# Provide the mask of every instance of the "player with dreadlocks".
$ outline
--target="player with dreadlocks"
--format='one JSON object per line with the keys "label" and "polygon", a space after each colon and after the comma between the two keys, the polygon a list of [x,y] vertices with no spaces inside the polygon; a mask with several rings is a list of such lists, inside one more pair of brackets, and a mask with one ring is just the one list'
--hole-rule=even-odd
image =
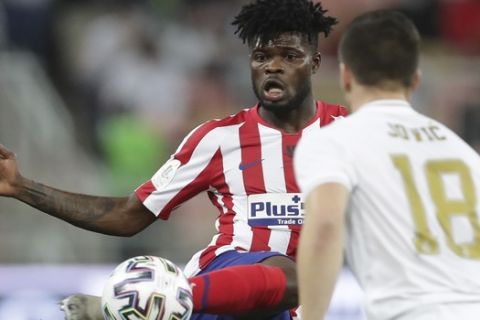
{"label": "player with dreadlocks", "polygon": [[[256,105],[224,119],[206,122],[192,131],[172,156],[153,177],[142,185],[128,198],[95,197],[64,192],[24,178],[18,172],[14,154],[0,146],[0,194],[16,198],[49,214],[85,229],[112,235],[129,236],[139,232],[159,218],[167,219],[175,207],[199,193],[206,191],[212,203],[220,211],[216,223],[218,232],[207,247],[196,254],[184,269],[192,284],[195,315],[191,319],[232,319],[239,316],[248,319],[291,319],[290,310],[298,305],[298,301],[295,259],[300,229],[303,221],[303,200],[294,177],[292,163],[293,151],[301,136],[313,133],[336,118],[347,114],[343,107],[314,100],[311,79],[320,66],[321,57],[317,49],[319,32],[327,36],[337,19],[328,16],[319,3],[315,4],[308,0],[259,0],[243,7],[233,23],[237,28],[236,34],[249,46],[251,77],[254,91],[258,99]],[[90,297],[90,301],[98,302],[98,298]],[[71,309],[67,298],[66,311]]]}

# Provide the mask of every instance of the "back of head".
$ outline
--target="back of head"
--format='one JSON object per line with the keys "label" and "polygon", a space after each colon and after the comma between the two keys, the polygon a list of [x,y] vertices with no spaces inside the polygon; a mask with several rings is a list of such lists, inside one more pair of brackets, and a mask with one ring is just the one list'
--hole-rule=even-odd
{"label": "back of head", "polygon": [[340,44],[339,52],[342,62],[349,67],[358,83],[365,86],[387,89],[396,89],[400,87],[411,87],[418,65],[420,41],[419,33],[413,23],[402,13],[395,11],[382,11],[369,12],[358,17],[352,22],[343,35]]}

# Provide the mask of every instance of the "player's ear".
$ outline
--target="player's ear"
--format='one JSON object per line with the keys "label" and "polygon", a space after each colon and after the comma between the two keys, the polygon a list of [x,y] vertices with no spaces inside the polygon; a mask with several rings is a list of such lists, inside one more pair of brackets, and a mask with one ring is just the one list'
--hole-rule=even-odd
{"label": "player's ear", "polygon": [[315,52],[312,57],[312,74],[315,74],[319,68],[321,63],[321,56],[320,52]]}
{"label": "player's ear", "polygon": [[413,77],[412,82],[412,91],[415,91],[418,87],[419,86],[421,81],[422,73],[420,69],[417,69]]}
{"label": "player's ear", "polygon": [[351,71],[348,66],[342,62],[339,64],[340,76],[340,85],[342,89],[346,92],[350,92],[351,91],[352,81],[353,77]]}

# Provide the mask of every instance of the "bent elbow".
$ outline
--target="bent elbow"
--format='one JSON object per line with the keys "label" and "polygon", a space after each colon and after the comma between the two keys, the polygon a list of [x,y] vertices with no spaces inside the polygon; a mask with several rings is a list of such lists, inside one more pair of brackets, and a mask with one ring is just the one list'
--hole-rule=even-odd
{"label": "bent elbow", "polygon": [[120,237],[129,238],[134,236],[141,232],[144,228],[136,226],[129,226],[125,228],[122,228],[122,230],[117,230],[116,234],[115,235]]}
{"label": "bent elbow", "polygon": [[121,232],[115,235],[117,236],[125,238],[130,238],[134,236],[140,232],[138,231],[125,231]]}
{"label": "bent elbow", "polygon": [[149,219],[137,219],[135,220],[127,220],[126,222],[122,223],[122,227],[117,229],[119,232],[118,236],[125,237],[132,237],[136,235],[142,231],[154,221],[155,220]]}

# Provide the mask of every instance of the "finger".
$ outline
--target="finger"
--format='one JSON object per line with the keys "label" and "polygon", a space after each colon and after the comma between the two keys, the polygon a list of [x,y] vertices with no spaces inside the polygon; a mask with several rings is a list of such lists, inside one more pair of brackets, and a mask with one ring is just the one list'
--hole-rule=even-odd
{"label": "finger", "polygon": [[6,159],[13,159],[15,158],[15,154],[9,150],[4,146],[1,143],[0,146],[0,157]]}

